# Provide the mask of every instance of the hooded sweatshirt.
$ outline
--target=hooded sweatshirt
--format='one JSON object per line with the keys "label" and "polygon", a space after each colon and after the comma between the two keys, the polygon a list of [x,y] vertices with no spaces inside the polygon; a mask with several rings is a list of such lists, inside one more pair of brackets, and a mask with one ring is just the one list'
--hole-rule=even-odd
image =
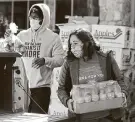
{"label": "hooded sweatshirt", "polygon": [[[50,23],[50,12],[49,7],[45,4],[35,4],[30,8],[29,13],[30,14],[31,9],[35,6],[39,6],[43,13],[43,20],[42,24],[38,30],[36,31],[32,30],[32,28],[30,28],[26,30],[21,31],[18,35],[18,36],[24,44],[26,48],[26,51],[22,58],[23,58],[25,69],[26,67],[26,72],[29,82],[29,87],[32,88],[46,87],[50,87],[51,83],[51,78],[52,72],[55,67],[60,67],[63,63],[63,56],[64,52],[63,50],[61,41],[58,35],[49,29],[48,28],[48,27]],[[32,61],[36,58],[44,58],[45,60],[45,65],[37,69],[32,67]]]}

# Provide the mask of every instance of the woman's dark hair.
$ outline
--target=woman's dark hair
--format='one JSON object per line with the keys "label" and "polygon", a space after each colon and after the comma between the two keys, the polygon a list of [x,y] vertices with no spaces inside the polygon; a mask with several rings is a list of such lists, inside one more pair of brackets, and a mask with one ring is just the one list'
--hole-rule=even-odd
{"label": "woman's dark hair", "polygon": [[71,33],[69,36],[68,45],[67,58],[72,59],[76,58],[75,57],[71,51],[71,48],[70,39],[72,35],[75,35],[78,39],[82,41],[83,45],[83,59],[86,60],[93,58],[92,57],[92,55],[95,50],[99,51],[100,49],[100,48],[95,42],[90,32],[86,30],[82,29],[78,29],[72,32]]}
{"label": "woman's dark hair", "polygon": [[30,13],[30,17],[32,13],[34,13],[38,16],[40,20],[43,20],[43,13],[41,9],[39,8],[41,7],[35,6],[31,9]]}
{"label": "woman's dark hair", "polygon": [[39,24],[41,25],[43,21],[43,13],[40,7],[36,6],[35,6],[31,9],[30,13],[30,17],[32,13],[36,14],[39,18],[40,19],[40,23]]}

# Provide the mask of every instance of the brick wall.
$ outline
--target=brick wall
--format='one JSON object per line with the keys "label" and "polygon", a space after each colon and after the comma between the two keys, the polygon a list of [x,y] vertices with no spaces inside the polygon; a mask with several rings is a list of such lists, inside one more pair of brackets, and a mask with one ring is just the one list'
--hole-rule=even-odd
{"label": "brick wall", "polygon": [[[98,16],[98,11],[99,13],[100,24],[111,25],[129,26],[131,25],[131,0],[87,0],[87,8],[86,6],[85,11],[88,15],[89,16]],[[54,29],[55,23],[55,5],[56,1],[54,0],[45,0],[46,4],[50,7],[51,15],[51,19],[50,28],[53,29]],[[98,1],[98,6],[97,4]],[[81,13],[82,15],[82,12]]]}
{"label": "brick wall", "polygon": [[131,9],[131,0],[99,0],[100,16],[100,24],[115,25],[130,26],[130,17],[131,13],[130,15]]}
{"label": "brick wall", "polygon": [[55,26],[55,0],[45,0],[45,3],[49,6],[50,10],[50,15],[51,15],[50,19],[51,19],[50,23],[50,27],[49,28],[53,30]]}

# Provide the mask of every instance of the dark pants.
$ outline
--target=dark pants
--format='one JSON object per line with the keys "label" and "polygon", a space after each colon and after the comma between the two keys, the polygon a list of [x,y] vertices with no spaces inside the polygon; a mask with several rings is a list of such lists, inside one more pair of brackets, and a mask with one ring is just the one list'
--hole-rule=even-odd
{"label": "dark pants", "polygon": [[[40,88],[34,88],[30,89],[31,93],[31,97],[35,100],[36,103],[33,103],[35,102],[31,99],[29,107],[29,110],[28,111],[32,113],[38,113],[43,114],[48,113],[49,106],[50,102],[51,89],[48,87],[42,87]],[[42,107],[43,110],[41,110]]]}

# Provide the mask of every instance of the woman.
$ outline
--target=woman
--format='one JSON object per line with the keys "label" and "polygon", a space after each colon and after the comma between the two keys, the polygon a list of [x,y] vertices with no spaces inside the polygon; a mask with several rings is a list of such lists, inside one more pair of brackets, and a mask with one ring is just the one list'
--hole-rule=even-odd
{"label": "woman", "polygon": [[[67,58],[64,63],[62,67],[59,80],[58,95],[59,98],[63,105],[67,107],[69,110],[69,115],[71,115],[71,113],[74,113],[73,102],[72,98],[70,97],[70,93],[72,89],[73,85],[82,84],[86,84],[93,80],[97,82],[102,81],[110,80],[112,79],[118,81],[123,93],[127,96],[127,90],[121,76],[120,71],[116,62],[112,56],[110,58],[111,66],[112,68],[110,69],[111,71],[110,77],[108,77],[108,70],[106,64],[106,59],[107,55],[100,51],[100,49],[96,44],[93,39],[92,35],[87,31],[82,29],[78,29],[70,34],[68,42],[68,49]],[[84,114],[75,114],[77,119],[75,120],[78,122],[105,122],[109,121],[108,122],[112,119],[110,115],[110,111],[101,111],[97,112],[93,112]],[[111,113],[121,114],[120,113],[113,112]],[[110,120],[107,120],[107,118],[111,118]],[[88,78],[83,78],[84,76]]]}

